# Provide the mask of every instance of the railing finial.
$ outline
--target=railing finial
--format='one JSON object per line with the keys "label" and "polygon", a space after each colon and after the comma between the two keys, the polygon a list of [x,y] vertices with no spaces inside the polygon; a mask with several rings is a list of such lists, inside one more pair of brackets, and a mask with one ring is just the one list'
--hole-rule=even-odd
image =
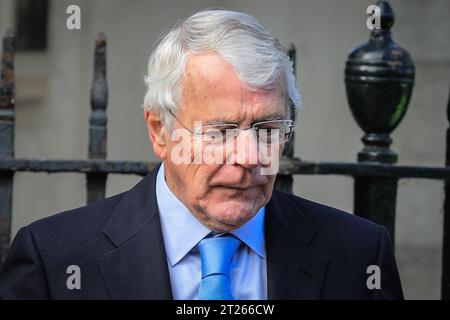
{"label": "railing finial", "polygon": [[[102,160],[106,159],[107,150],[107,116],[106,111],[108,100],[108,90],[106,74],[106,37],[104,33],[99,33],[96,37],[95,41],[94,60],[94,70],[91,91],[91,115],[89,121],[89,138],[88,159],[98,159]],[[87,202],[90,203],[103,199],[105,195],[106,174],[100,173],[87,173]]]}
{"label": "railing finial", "polygon": [[382,1],[378,3],[380,10],[380,28],[373,30],[368,42],[352,50],[347,61],[345,71],[345,79],[348,101],[353,115],[360,127],[364,130],[365,134],[362,140],[365,145],[364,149],[358,154],[358,161],[393,163],[397,162],[397,156],[389,147],[392,141],[389,135],[399,124],[406,112],[412,92],[414,81],[415,70],[413,62],[408,52],[393,41],[390,29],[394,22],[394,13],[387,1]]}

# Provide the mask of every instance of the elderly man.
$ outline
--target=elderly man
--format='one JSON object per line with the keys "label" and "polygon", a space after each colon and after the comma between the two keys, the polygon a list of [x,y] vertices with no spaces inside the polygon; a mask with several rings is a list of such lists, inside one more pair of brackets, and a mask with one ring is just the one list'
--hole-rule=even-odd
{"label": "elderly man", "polygon": [[88,206],[68,211],[33,223],[18,231],[0,275],[0,297],[5,298],[96,299],[403,299],[401,286],[389,236],[383,227],[341,211],[289,194],[273,190],[278,162],[285,143],[289,140],[294,126],[290,106],[300,107],[300,100],[290,62],[278,40],[254,18],[246,14],[224,10],[205,10],[178,23],[159,43],[150,58],[146,82],[148,89],[144,101],[145,118],[154,152],[164,162],[129,191]]}

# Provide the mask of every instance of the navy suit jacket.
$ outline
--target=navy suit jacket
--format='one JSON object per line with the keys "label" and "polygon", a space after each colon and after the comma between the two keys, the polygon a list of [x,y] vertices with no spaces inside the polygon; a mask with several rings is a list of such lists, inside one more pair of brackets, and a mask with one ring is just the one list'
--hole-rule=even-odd
{"label": "navy suit jacket", "polygon": [[[90,205],[65,212],[37,221],[19,230],[0,272],[0,299],[173,299],[155,191],[157,167],[130,190]],[[272,198],[266,207],[265,229],[268,299],[403,299],[403,293],[389,235],[383,227],[353,215],[286,193],[274,190]],[[366,271],[369,265],[379,265],[381,273],[381,289],[368,289],[366,282],[370,275]],[[67,268],[73,264],[80,268],[80,289],[68,289],[67,280],[73,273],[67,273]]]}

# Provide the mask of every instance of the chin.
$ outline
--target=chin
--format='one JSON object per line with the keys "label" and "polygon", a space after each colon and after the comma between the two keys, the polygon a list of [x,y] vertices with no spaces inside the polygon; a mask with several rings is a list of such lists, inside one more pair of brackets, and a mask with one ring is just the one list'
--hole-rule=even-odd
{"label": "chin", "polygon": [[231,201],[218,205],[215,209],[209,210],[210,214],[208,215],[211,221],[215,225],[211,226],[215,229],[219,228],[223,231],[229,231],[238,228],[254,217],[261,207],[256,205],[259,203],[256,201],[251,201],[251,203],[244,203],[236,201]]}

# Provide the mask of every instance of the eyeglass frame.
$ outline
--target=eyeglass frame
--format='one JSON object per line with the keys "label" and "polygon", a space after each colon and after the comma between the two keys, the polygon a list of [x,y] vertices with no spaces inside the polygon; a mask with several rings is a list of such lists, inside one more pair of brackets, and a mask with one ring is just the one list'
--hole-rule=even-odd
{"label": "eyeglass frame", "polygon": [[[229,126],[235,126],[235,128],[230,128],[230,130],[234,130],[238,129],[236,136],[238,136],[240,132],[244,130],[255,129],[255,125],[261,124],[264,123],[269,123],[279,121],[287,121],[289,130],[290,129],[292,129],[288,135],[287,139],[281,142],[278,142],[278,144],[283,144],[289,141],[292,137],[295,126],[295,122],[291,119],[276,119],[272,120],[266,120],[260,121],[253,123],[251,127],[245,128],[239,128],[239,125],[235,123],[226,123],[218,125],[208,125],[203,127],[203,128],[208,127]],[[197,137],[203,137],[203,133],[201,132],[197,132],[193,131],[185,126],[170,109],[169,112],[181,126],[193,135]]]}

